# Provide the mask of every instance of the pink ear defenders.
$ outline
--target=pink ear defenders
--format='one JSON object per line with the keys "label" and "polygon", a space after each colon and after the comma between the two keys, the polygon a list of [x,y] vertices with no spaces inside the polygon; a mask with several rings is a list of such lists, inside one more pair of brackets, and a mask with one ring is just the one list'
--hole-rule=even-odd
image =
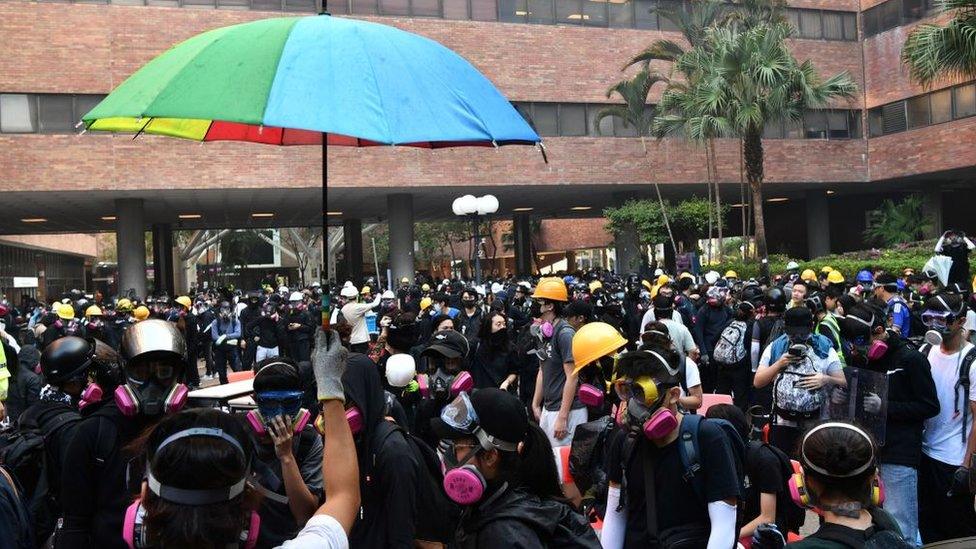
{"label": "pink ear defenders", "polygon": [[[812,470],[822,475],[835,478],[850,478],[863,474],[869,469],[876,466],[874,456],[863,466],[841,476],[819,468],[813,464],[806,458],[803,446],[810,435],[824,428],[844,428],[853,430],[861,435],[871,443],[873,448],[873,443],[867,433],[854,425],[838,422],[827,422],[813,428],[804,436],[800,451],[803,462]],[[791,460],[794,472],[788,482],[791,497],[795,504],[804,508],[814,508],[816,504],[815,499],[809,490],[803,468],[799,461]],[[872,481],[870,500],[872,506],[881,506],[885,499],[885,490],[883,480],[877,474]]]}
{"label": "pink ear defenders", "polygon": [[91,382],[87,385],[80,395],[79,406],[80,410],[89,405],[101,401],[105,393],[98,383]]}
{"label": "pink ear defenders", "polygon": [[[461,371],[453,377],[450,384],[449,391],[449,398],[455,398],[462,392],[469,392],[473,389],[474,383],[473,379],[469,372],[465,371]],[[431,376],[424,374],[419,374],[417,378],[419,392],[424,399],[433,396],[434,389],[432,386]]]}
{"label": "pink ear defenders", "polygon": [[[460,505],[466,506],[474,504],[481,500],[487,487],[487,483],[484,477],[476,467],[468,462],[481,451],[495,448],[508,451],[517,451],[517,445],[507,442],[494,439],[478,426],[472,434],[479,440],[479,447],[467,455],[463,461],[456,466],[447,470],[444,476],[443,485],[445,492],[451,500]],[[452,455],[454,451],[452,448],[448,450]]]}
{"label": "pink ear defenders", "polygon": [[[248,463],[245,474],[239,481],[228,487],[209,489],[194,489],[180,488],[164,485],[155,478],[150,465],[147,469],[147,482],[149,490],[158,498],[181,505],[198,506],[230,501],[243,493],[247,480],[250,475],[250,463]],[[145,510],[140,499],[136,499],[126,510],[122,528],[122,538],[130,549],[151,547],[144,523]],[[249,461],[239,441],[219,429],[213,428],[190,428],[173,434],[166,438],[155,451],[158,455],[169,443],[188,437],[210,437],[225,440],[233,446],[244,460]],[[240,535],[240,546],[246,549],[255,549],[260,527],[260,518],[257,512],[252,511]]]}
{"label": "pink ear defenders", "polygon": [[[263,435],[267,433],[267,430],[264,418],[258,410],[250,410],[246,415],[247,422],[258,435]],[[293,431],[297,436],[311,420],[311,413],[306,408],[301,408],[293,420]]]}
{"label": "pink ear defenders", "polygon": [[604,402],[605,396],[604,392],[595,386],[590,384],[582,383],[578,390],[578,398],[585,406],[597,408],[602,407]]}
{"label": "pink ear defenders", "polygon": [[[360,409],[356,406],[353,406],[345,411],[345,417],[348,424],[353,435],[355,435],[362,431],[365,423],[364,417]],[[324,415],[319,414],[313,424],[316,429],[321,435],[325,435],[324,422]]]}
{"label": "pink ear defenders", "polygon": [[[114,395],[115,401],[120,411],[126,416],[134,416],[139,413],[142,407],[142,403],[137,391],[132,388],[129,383],[125,383],[116,388]],[[163,401],[163,409],[166,414],[175,413],[182,409],[186,402],[187,396],[189,392],[187,386],[181,383],[178,383],[173,385],[166,395]]]}

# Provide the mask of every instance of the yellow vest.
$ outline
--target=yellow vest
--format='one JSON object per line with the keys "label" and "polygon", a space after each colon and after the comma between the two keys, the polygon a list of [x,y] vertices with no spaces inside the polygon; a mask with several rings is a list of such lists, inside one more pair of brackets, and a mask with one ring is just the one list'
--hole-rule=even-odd
{"label": "yellow vest", "polygon": [[6,400],[8,394],[10,373],[7,367],[7,359],[3,345],[0,345],[0,401]]}

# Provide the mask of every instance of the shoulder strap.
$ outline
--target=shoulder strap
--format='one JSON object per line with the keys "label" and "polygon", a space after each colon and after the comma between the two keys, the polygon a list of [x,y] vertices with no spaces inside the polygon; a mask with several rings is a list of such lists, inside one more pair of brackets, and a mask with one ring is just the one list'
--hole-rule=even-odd
{"label": "shoulder strap", "polygon": [[642,448],[642,465],[645,488],[646,526],[646,532],[650,539],[658,539],[658,526],[656,504],[656,493],[655,478],[656,462],[648,445],[643,443]]}
{"label": "shoulder strap", "polygon": [[954,389],[955,410],[958,410],[960,406],[959,401],[959,389],[962,388],[962,405],[961,403],[963,417],[962,434],[963,444],[965,445],[968,439],[967,423],[968,425],[970,382],[969,371],[976,357],[976,347],[972,347],[963,358],[961,362],[958,374],[958,380]]}
{"label": "shoulder strap", "polygon": [[704,500],[704,496],[702,484],[702,477],[698,475],[702,467],[700,459],[699,432],[700,426],[703,420],[702,416],[696,415],[686,415],[682,418],[679,434],[679,453],[684,470],[683,479],[691,484],[700,499]]}

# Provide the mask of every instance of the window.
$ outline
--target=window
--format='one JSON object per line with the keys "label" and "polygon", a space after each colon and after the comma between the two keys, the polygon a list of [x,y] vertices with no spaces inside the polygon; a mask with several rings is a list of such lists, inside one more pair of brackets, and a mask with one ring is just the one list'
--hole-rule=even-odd
{"label": "window", "polygon": [[215,3],[214,0],[182,0],[183,6],[188,7],[200,7],[202,8],[215,7]]}
{"label": "window", "polygon": [[7,133],[32,133],[37,131],[36,118],[36,104],[35,97],[24,94],[0,94],[0,132]]}
{"label": "window", "polygon": [[864,32],[866,38],[877,34],[880,32],[880,6],[876,6],[862,12],[862,23],[864,27]]}
{"label": "window", "polygon": [[582,0],[556,0],[555,4],[556,12],[556,24],[580,25],[583,21],[582,7],[581,6]]}
{"label": "window", "polygon": [[[678,26],[671,20],[679,17],[679,12],[683,10],[685,6],[684,2],[677,0],[660,0],[659,7],[662,11],[658,14],[658,23],[661,31],[679,31]],[[672,14],[669,19],[665,14]]]}
{"label": "window", "polygon": [[804,129],[804,137],[810,139],[827,139],[827,124],[825,112],[820,110],[811,110],[805,112],[803,117]]}
{"label": "window", "polygon": [[764,127],[763,138],[766,139],[780,139],[784,137],[784,129],[782,120],[778,120],[767,123]]}
{"label": "window", "polygon": [[840,40],[844,39],[842,14],[838,12],[825,12],[823,14],[823,38],[831,40]]}
{"label": "window", "polygon": [[603,104],[592,104],[587,106],[587,126],[589,135],[608,137],[614,135],[613,126],[613,117],[607,116],[597,123],[597,116],[602,110],[608,106]]}
{"label": "window", "polygon": [[530,23],[553,24],[554,20],[553,5],[552,0],[528,0],[526,22]]}
{"label": "window", "polygon": [[877,137],[883,135],[883,116],[881,108],[875,108],[870,110],[868,114],[869,133],[870,137]]}
{"label": "window", "polygon": [[460,20],[465,20],[470,18],[468,11],[468,0],[443,0],[443,16],[445,19]]}
{"label": "window", "polygon": [[608,25],[607,4],[606,0],[583,0],[583,22],[585,26],[605,27]]}
{"label": "window", "polygon": [[[223,9],[235,9],[242,10],[250,8],[248,0],[218,0],[217,7]],[[334,2],[337,4],[341,4],[341,2]]]}
{"label": "window", "polygon": [[845,40],[852,41],[857,41],[857,17],[855,13],[842,13],[843,35]]}
{"label": "window", "polygon": [[398,16],[408,16],[410,12],[409,0],[380,0],[380,12],[383,15]]}
{"label": "window", "polygon": [[559,135],[564,136],[583,136],[587,135],[586,118],[586,109],[584,104],[563,104],[559,106]]}
{"label": "window", "polygon": [[967,117],[976,114],[976,83],[956,87],[953,91],[954,99],[954,118],[960,118]]}
{"label": "window", "polygon": [[[82,117],[92,110],[105,96],[101,95],[80,95],[75,97],[75,108],[74,115],[72,118],[76,123],[82,119]],[[72,131],[74,128],[72,125]]]}
{"label": "window", "polygon": [[800,139],[804,138],[804,127],[803,120],[792,121],[787,119],[784,123],[785,132],[784,133],[786,139]]}
{"label": "window", "polygon": [[39,131],[45,133],[64,133],[69,132],[73,129],[74,122],[72,122],[73,114],[73,99],[71,95],[40,95],[38,98],[39,105],[38,109]]}
{"label": "window", "polygon": [[[329,13],[336,15],[344,15],[349,13],[349,0],[329,0],[327,6]],[[217,1],[221,2],[224,0],[219,0]],[[246,2],[248,0],[242,0]]]}
{"label": "window", "polygon": [[800,14],[800,36],[804,38],[810,38],[817,39],[823,36],[822,22],[821,17],[819,12],[812,10],[803,10]]}
{"label": "window", "polygon": [[622,118],[617,116],[613,116],[614,135],[618,137],[637,137],[637,129]]}
{"label": "window", "polygon": [[883,134],[887,134],[904,131],[907,125],[906,120],[906,101],[900,101],[882,107]]}
{"label": "window", "polygon": [[[282,7],[282,3],[281,0],[251,0],[251,10],[276,11],[281,11]],[[330,11],[332,8],[330,4]]]}
{"label": "window", "polygon": [[[520,23],[525,22],[528,9],[526,4],[526,0],[499,0],[498,9],[499,7],[498,17],[499,21],[506,22],[516,22]],[[473,0],[472,7],[472,11],[479,3],[477,0]]]}
{"label": "window", "polygon": [[354,14],[358,14],[373,15],[377,14],[377,0],[352,0],[351,11]]}
{"label": "window", "polygon": [[557,104],[551,103],[534,103],[532,106],[532,117],[535,124],[536,131],[542,136],[558,136]]}
{"label": "window", "polygon": [[472,0],[470,5],[471,15],[471,19],[475,21],[494,21],[499,19],[499,8],[495,0]]}
{"label": "window", "polygon": [[[903,19],[907,22],[916,21],[923,18],[926,12],[926,4],[925,0],[901,0],[902,6],[902,13]],[[896,0],[889,0],[891,2],[895,4]]]}
{"label": "window", "polygon": [[855,139],[861,138],[862,134],[861,128],[862,122],[860,110],[852,110],[848,111],[847,110],[848,126],[850,134],[849,137]]}
{"label": "window", "polygon": [[609,23],[611,27],[618,28],[629,28],[634,26],[634,2],[628,1],[623,3],[617,2],[608,2],[609,14]]}
{"label": "window", "polygon": [[880,17],[879,33],[898,26],[901,19],[900,7],[897,0],[888,0],[888,1],[880,5],[881,12]]}
{"label": "window", "polygon": [[907,124],[908,129],[916,128],[930,124],[930,108],[928,95],[911,98],[907,102],[908,117]]}
{"label": "window", "polygon": [[830,139],[845,139],[853,137],[848,125],[848,111],[834,110],[830,110],[826,112],[827,126],[827,137]]}
{"label": "window", "polygon": [[440,9],[439,0],[411,0],[411,13],[413,16],[424,17],[440,17]]}
{"label": "window", "polygon": [[930,123],[933,124],[943,123],[952,119],[952,100],[951,95],[952,93],[950,89],[945,89],[930,94],[930,103],[931,119]]}
{"label": "window", "polygon": [[315,0],[285,0],[285,11],[296,12],[316,12],[318,9]]}
{"label": "window", "polygon": [[655,3],[651,0],[635,0],[634,4],[636,27],[640,29],[658,29],[658,17],[654,11],[655,7]]}
{"label": "window", "polygon": [[793,9],[786,9],[786,15],[787,21],[790,23],[794,30],[796,36],[799,36],[800,30],[800,11]]}

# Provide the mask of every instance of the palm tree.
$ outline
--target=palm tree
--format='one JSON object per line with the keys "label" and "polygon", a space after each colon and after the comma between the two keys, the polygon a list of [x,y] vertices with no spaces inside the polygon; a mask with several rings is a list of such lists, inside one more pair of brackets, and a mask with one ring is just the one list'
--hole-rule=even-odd
{"label": "palm tree", "polygon": [[[658,115],[654,120],[653,131],[656,136],[681,135],[690,140],[701,141],[715,137],[738,137],[742,139],[746,177],[753,194],[756,248],[764,275],[768,275],[768,255],[764,228],[762,188],[764,177],[764,156],[762,138],[765,124],[778,120],[801,121],[805,109],[824,106],[834,98],[853,98],[857,86],[846,72],[823,80],[810,61],[797,62],[785,43],[794,31],[778,12],[778,7],[762,0],[747,3],[741,21],[707,29],[702,43],[678,57],[675,68],[681,73],[699,75],[692,81],[671,83],[658,104]],[[749,14],[750,3],[760,12]]]}
{"label": "palm tree", "polygon": [[[650,135],[653,122],[653,112],[648,102],[648,96],[653,85],[659,82],[668,82],[667,78],[644,67],[631,79],[622,80],[609,88],[606,93],[606,97],[611,98],[616,93],[623,101],[623,105],[613,105],[602,108],[596,115],[594,123],[598,132],[601,121],[608,117],[616,117],[624,121],[628,125],[634,127],[641,140],[644,155],[647,156],[646,137]],[[661,209],[662,217],[668,232],[673,250],[677,255],[677,247],[673,236],[665,207],[658,183],[653,183]]]}
{"label": "palm tree", "polygon": [[976,0],[938,0],[939,11],[954,11],[954,17],[944,26],[929,24],[921,24],[911,32],[905,42],[902,53],[902,59],[908,67],[912,78],[927,86],[939,77],[976,77]]}

